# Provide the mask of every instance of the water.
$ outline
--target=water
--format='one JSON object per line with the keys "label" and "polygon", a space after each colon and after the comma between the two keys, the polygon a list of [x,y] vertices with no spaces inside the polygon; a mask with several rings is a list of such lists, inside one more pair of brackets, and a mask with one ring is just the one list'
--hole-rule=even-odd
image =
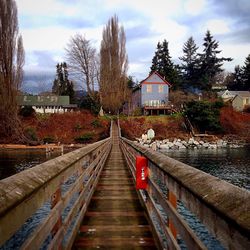
{"label": "water", "polygon": [[236,148],[210,149],[199,149],[175,150],[160,151],[168,156],[194,167],[219,178],[220,178],[237,186],[250,190],[250,150],[249,146],[244,148]]}
{"label": "water", "polygon": [[60,150],[51,152],[46,154],[45,149],[43,150],[39,150],[35,149],[31,150],[23,149],[14,150],[10,149],[0,150],[0,180],[8,177],[24,170],[51,159],[61,155],[61,151]]}

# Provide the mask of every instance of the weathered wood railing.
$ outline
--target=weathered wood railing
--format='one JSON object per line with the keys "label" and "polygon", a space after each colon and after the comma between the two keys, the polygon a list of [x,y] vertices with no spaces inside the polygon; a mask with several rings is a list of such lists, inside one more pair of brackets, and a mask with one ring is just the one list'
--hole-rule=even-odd
{"label": "weathered wood railing", "polygon": [[48,215],[35,229],[33,233],[23,242],[22,249],[39,249],[47,240],[48,249],[71,249],[72,244],[97,183],[100,172],[109,154],[111,147],[111,138],[106,139],[69,153],[51,160],[15,175],[0,181],[0,248],[44,203],[49,202],[50,204]]}
{"label": "weathered wood railing", "polygon": [[206,227],[222,244],[226,249],[250,249],[250,192],[244,189],[239,188],[226,182],[180,162],[170,158],[162,154],[143,147],[138,144],[124,138],[120,136],[120,143],[127,162],[132,173],[135,179],[135,166],[136,156],[143,156],[148,159],[149,169],[149,180],[147,190],[139,191],[141,198],[145,204],[150,217],[161,245],[163,249],[180,249],[179,243],[185,244],[188,249],[207,249],[204,243],[198,237],[181,215],[176,207],[180,202],[200,220]]}

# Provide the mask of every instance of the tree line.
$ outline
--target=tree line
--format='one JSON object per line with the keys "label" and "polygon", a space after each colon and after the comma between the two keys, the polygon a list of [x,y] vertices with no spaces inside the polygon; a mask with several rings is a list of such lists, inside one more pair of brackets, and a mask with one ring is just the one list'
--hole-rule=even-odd
{"label": "tree line", "polygon": [[[111,113],[116,113],[121,107],[128,95],[127,80],[127,75],[128,59],[125,46],[126,40],[124,29],[119,24],[117,16],[112,16],[103,30],[103,36],[99,54],[92,45],[91,41],[86,39],[83,35],[77,34],[71,38],[66,48],[67,56],[67,62],[58,63],[56,67],[56,77],[53,83],[52,92],[58,95],[69,95],[72,100],[74,94],[74,84],[69,78],[69,70],[82,82],[82,86],[87,91],[88,96],[92,103],[99,102],[105,110]],[[19,33],[18,24],[17,6],[15,0],[1,0],[0,3],[0,128],[0,140],[8,138],[12,142],[27,142],[21,123],[18,117],[18,107],[16,97],[20,90],[23,75],[24,55],[24,50],[22,42],[22,38]],[[98,85],[99,91],[97,92],[96,84]]]}
{"label": "tree line", "polygon": [[78,34],[72,37],[66,47],[67,59],[68,64],[65,62],[57,65],[56,73],[56,77],[51,91],[56,94],[68,94],[73,101],[72,83],[68,79],[68,67],[75,79],[82,83],[82,88],[87,92],[87,96],[84,101],[87,101],[88,104],[94,105],[100,107],[100,105],[108,112],[113,113],[117,113],[123,103],[127,100],[129,91],[127,85],[128,80],[127,76],[128,64],[128,58],[126,50],[126,38],[123,26],[119,26],[118,16],[113,16],[104,28],[99,54],[90,42],[85,36]]}
{"label": "tree line", "polygon": [[[210,91],[213,85],[219,82],[221,76],[224,71],[222,67],[224,62],[233,60],[232,58],[218,57],[222,50],[219,50],[219,42],[214,39],[209,30],[208,29],[203,40],[203,48],[201,53],[197,53],[199,48],[196,44],[192,36],[184,43],[182,51],[183,51],[183,55],[179,58],[182,62],[180,65],[174,64],[171,58],[166,39],[162,42],[158,42],[154,56],[152,60],[152,65],[149,72],[158,71],[167,80],[172,84],[174,89],[192,90],[197,89],[204,91]],[[222,80],[224,84],[228,85],[229,89],[242,90],[250,90],[250,54],[249,54],[243,67],[237,66],[236,65],[234,73],[229,74]]]}
{"label": "tree line", "polygon": [[[119,25],[119,21],[117,16],[112,16],[103,29],[101,45],[99,51],[92,45],[91,41],[81,34],[77,34],[71,37],[66,47],[66,62],[56,64],[56,77],[53,83],[52,92],[58,95],[69,95],[72,101],[74,97],[74,85],[73,81],[69,79],[69,72],[81,82],[83,89],[87,91],[89,103],[94,104],[102,105],[106,111],[114,114],[118,112],[126,100],[128,100],[133,84],[133,78],[127,76],[128,64],[128,58],[126,50],[126,36],[123,26]],[[25,141],[22,129],[21,124],[18,118],[18,109],[16,101],[16,96],[20,90],[23,75],[24,55],[25,55],[22,40],[18,27],[17,8],[15,0],[0,0],[0,121],[1,123],[0,138],[7,137],[12,141]],[[198,48],[193,38],[189,38],[183,47],[183,56],[179,57],[183,64],[177,65],[173,63],[169,52],[167,39],[158,43],[155,54],[152,60],[151,72],[156,70],[170,82],[174,88],[198,88],[202,90],[210,90],[212,85],[216,80],[216,78],[222,71],[223,62],[232,60],[232,58],[219,57],[220,52],[218,40],[217,42],[208,30],[204,38],[202,53],[198,53]],[[239,88],[249,90],[250,68],[250,56],[249,54],[243,67],[237,66],[234,73],[227,77],[228,85],[233,89]]]}

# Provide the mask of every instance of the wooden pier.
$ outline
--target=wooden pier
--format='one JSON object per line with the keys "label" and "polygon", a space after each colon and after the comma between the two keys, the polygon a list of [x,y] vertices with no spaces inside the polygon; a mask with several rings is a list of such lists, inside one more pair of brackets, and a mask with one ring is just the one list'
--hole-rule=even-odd
{"label": "wooden pier", "polygon": [[146,214],[140,202],[137,194],[132,176],[126,164],[119,145],[118,131],[116,126],[113,131],[112,140],[112,149],[106,164],[103,169],[96,189],[91,200],[84,218],[81,224],[80,229],[74,244],[73,249],[122,249],[126,250],[133,249],[157,249],[153,238]]}

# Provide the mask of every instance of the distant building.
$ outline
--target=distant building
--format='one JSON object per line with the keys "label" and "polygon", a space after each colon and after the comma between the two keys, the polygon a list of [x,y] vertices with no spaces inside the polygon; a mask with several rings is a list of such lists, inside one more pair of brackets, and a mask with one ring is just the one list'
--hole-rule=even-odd
{"label": "distant building", "polygon": [[38,113],[62,113],[72,111],[78,107],[74,104],[70,104],[70,101],[69,96],[60,96],[52,95],[44,96],[40,95],[36,96],[26,95],[21,95],[17,96],[17,102],[20,107],[30,106]]}
{"label": "distant building", "polygon": [[212,86],[212,90],[216,92],[221,91],[223,91],[227,90],[227,86],[219,84],[215,84],[213,85]]}
{"label": "distant building", "polygon": [[247,108],[250,107],[250,91],[238,91],[241,93],[239,93],[233,98],[232,103],[233,108],[238,111],[242,111]]}
{"label": "distant building", "polygon": [[240,95],[241,97],[241,95],[245,96],[243,95],[248,95],[249,93],[249,91],[236,91],[224,90],[226,91],[221,91],[217,93],[218,97],[221,97],[222,98],[224,102],[231,101],[236,97],[234,96]]}
{"label": "distant building", "polygon": [[131,98],[130,102],[125,105],[125,113],[132,114],[136,109],[141,108],[145,116],[149,114],[152,115],[167,114],[171,108],[168,103],[169,103],[169,89],[171,85],[168,81],[166,81],[158,72],[154,72],[149,75],[146,79],[140,82],[140,84],[133,89]]}

